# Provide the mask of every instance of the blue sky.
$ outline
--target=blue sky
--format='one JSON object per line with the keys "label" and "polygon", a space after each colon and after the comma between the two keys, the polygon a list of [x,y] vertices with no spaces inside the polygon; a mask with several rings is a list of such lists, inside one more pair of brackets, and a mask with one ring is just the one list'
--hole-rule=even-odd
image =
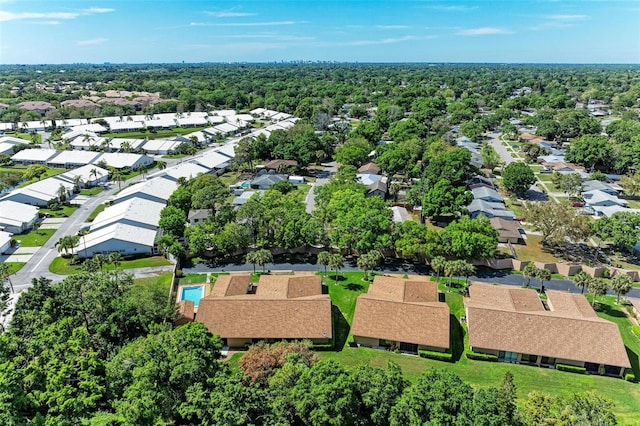
{"label": "blue sky", "polygon": [[264,0],[260,1],[92,0],[0,0],[0,64],[21,63],[28,64],[89,62],[93,63],[198,62],[262,62],[304,60],[359,62],[485,62],[550,63],[640,63],[640,0],[600,0],[404,1]]}

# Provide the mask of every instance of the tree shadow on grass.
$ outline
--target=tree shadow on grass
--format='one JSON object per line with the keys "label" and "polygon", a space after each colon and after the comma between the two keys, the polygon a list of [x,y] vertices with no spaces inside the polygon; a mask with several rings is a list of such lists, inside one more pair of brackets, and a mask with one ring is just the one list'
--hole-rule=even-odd
{"label": "tree shadow on grass", "polygon": [[346,319],[338,307],[332,304],[333,331],[333,339],[334,343],[333,350],[336,351],[342,351],[344,347],[348,337],[350,330],[350,326]]}
{"label": "tree shadow on grass", "polygon": [[624,318],[626,317],[624,313],[619,309],[617,309],[607,304],[601,303],[600,303],[596,301],[595,311],[603,313],[612,317],[619,318]]}
{"label": "tree shadow on grass", "polygon": [[354,283],[349,283],[343,287],[346,289],[352,291],[362,291],[364,288],[364,286],[360,284]]}
{"label": "tree shadow on grass", "polygon": [[464,330],[461,325],[456,316],[450,313],[450,341],[452,357],[452,362],[457,362],[461,357],[464,350]]}
{"label": "tree shadow on grass", "polygon": [[631,366],[631,367],[636,378],[636,381],[640,380],[640,363],[638,355],[632,349],[627,346],[625,346],[627,353]]}

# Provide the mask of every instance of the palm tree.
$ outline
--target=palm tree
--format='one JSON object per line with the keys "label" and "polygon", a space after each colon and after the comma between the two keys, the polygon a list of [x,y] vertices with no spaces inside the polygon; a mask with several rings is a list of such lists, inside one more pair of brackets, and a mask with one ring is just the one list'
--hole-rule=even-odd
{"label": "palm tree", "polygon": [[80,237],[68,235],[62,237],[56,242],[54,246],[57,247],[59,253],[65,252],[62,255],[67,256],[73,249],[77,244]]}
{"label": "palm tree", "polygon": [[459,275],[460,266],[458,262],[456,261],[447,261],[444,266],[444,273],[449,279],[448,284],[449,288],[449,292],[452,285],[452,278],[457,275]]}
{"label": "palm tree", "polygon": [[84,257],[87,258],[86,239],[86,235],[90,233],[89,232],[87,229],[83,229],[78,232],[78,238],[82,238],[84,247]]}
{"label": "palm tree", "polygon": [[527,287],[530,287],[531,283],[531,278],[535,277],[538,269],[533,262],[529,262],[522,271],[524,276],[529,279],[528,280]]}
{"label": "palm tree", "polygon": [[125,180],[123,175],[121,171],[113,167],[110,168],[111,172],[111,180],[117,182],[119,190],[121,189],[121,183]]}
{"label": "palm tree", "polygon": [[8,281],[11,289],[11,293],[15,293],[12,283],[9,277],[10,275],[10,268],[8,264],[6,263],[0,263],[0,285],[4,285],[2,284],[6,281]]}
{"label": "palm tree", "polygon": [[390,185],[389,190],[390,195],[394,196],[393,197],[394,202],[396,202],[401,188],[401,183],[397,181],[393,181]]}
{"label": "palm tree", "polygon": [[368,279],[367,272],[372,269],[377,265],[380,260],[380,253],[377,251],[373,251],[363,254],[358,258],[357,263],[358,268],[362,269],[364,273],[364,280],[367,281]]}
{"label": "palm tree", "polygon": [[465,285],[468,285],[468,278],[475,273],[476,269],[474,265],[470,263],[463,260],[462,260],[460,264],[460,268],[459,273],[463,276],[465,277]]}
{"label": "palm tree", "polygon": [[73,179],[74,189],[74,193],[76,193],[80,191],[80,183],[82,180],[82,176],[80,175],[75,175]]}
{"label": "palm tree", "polygon": [[126,153],[130,153],[132,149],[131,144],[127,141],[125,141],[121,143],[120,150]]}
{"label": "palm tree", "polygon": [[335,271],[335,280],[337,283],[338,275],[338,271],[344,267],[344,258],[341,254],[337,253],[330,255],[329,263],[329,267]]}
{"label": "palm tree", "polygon": [[537,269],[536,274],[536,278],[538,278],[541,282],[541,286],[540,290],[542,293],[542,291],[544,287],[544,282],[550,280],[551,278],[551,273],[548,269],[540,268],[542,269]]}
{"label": "palm tree", "polygon": [[93,261],[98,266],[101,272],[106,261],[106,259],[104,255],[100,253],[94,254]]}
{"label": "palm tree", "polygon": [[255,268],[256,264],[260,265],[265,272],[264,265],[274,260],[271,252],[266,249],[261,249],[256,251],[247,253],[246,258],[246,263],[253,263],[253,271],[255,274]]}
{"label": "palm tree", "polygon": [[93,176],[94,185],[93,185],[94,187],[96,183],[98,178],[98,172],[96,168],[92,168],[90,171],[89,175],[90,177]]}
{"label": "palm tree", "polygon": [[317,264],[320,265],[324,266],[324,270],[325,276],[327,271],[327,267],[329,264],[331,255],[328,251],[323,251],[318,254],[317,259]]}
{"label": "palm tree", "polygon": [[584,289],[587,287],[589,282],[591,278],[586,272],[582,271],[580,271],[574,276],[573,280],[575,284],[575,285],[581,289],[581,294],[585,293],[584,292]]}
{"label": "palm tree", "polygon": [[442,256],[436,256],[431,260],[430,265],[431,263],[431,267],[436,273],[436,277],[438,277],[443,273],[445,266],[447,262],[445,258]]}
{"label": "palm tree", "polygon": [[60,204],[64,203],[66,200],[67,194],[67,190],[63,184],[61,183],[58,188],[57,192],[57,196]]}
{"label": "palm tree", "polygon": [[616,274],[612,279],[611,283],[611,287],[613,291],[617,294],[617,303],[619,304],[621,294],[623,295],[628,293],[632,287],[633,279],[629,275],[625,274]]}
{"label": "palm tree", "polygon": [[592,306],[595,307],[596,298],[598,295],[602,295],[606,294],[607,286],[606,282],[601,278],[591,278],[588,284],[588,288],[589,292],[593,294]]}

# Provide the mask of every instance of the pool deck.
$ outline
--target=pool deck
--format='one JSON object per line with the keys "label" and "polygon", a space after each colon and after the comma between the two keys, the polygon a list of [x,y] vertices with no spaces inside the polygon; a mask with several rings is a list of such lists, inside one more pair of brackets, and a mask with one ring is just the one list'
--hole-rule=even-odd
{"label": "pool deck", "polygon": [[[211,285],[207,276],[207,280],[205,283],[187,284],[180,284],[177,289],[176,304],[177,304],[181,301],[182,291],[183,288],[194,287],[204,287],[203,298],[209,295],[211,291]],[[194,312],[197,312],[198,307],[194,305]]]}

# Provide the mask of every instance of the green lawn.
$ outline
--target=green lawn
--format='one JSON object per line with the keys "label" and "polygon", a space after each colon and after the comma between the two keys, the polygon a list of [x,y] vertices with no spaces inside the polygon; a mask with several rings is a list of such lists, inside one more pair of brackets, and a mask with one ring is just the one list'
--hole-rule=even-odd
{"label": "green lawn", "polygon": [[195,273],[193,274],[189,274],[179,279],[179,284],[189,284],[202,283],[206,282],[207,275],[206,273],[202,274]]}
{"label": "green lawn", "polygon": [[[167,266],[172,264],[167,259],[161,256],[156,256],[154,257],[140,258],[128,260],[123,260],[119,266],[120,270],[147,267]],[[56,257],[49,266],[49,271],[56,274],[64,275],[68,275],[80,272],[81,271],[80,264],[76,265],[70,265],[71,260],[70,258]],[[103,267],[104,270],[113,270],[116,268],[111,264],[105,264]]]}
{"label": "green lawn", "polygon": [[163,273],[154,277],[136,278],[133,281],[134,285],[134,289],[131,291],[135,290],[135,287],[153,286],[157,287],[167,293],[168,293],[171,285],[172,273]]}
{"label": "green lawn", "polygon": [[148,131],[140,132],[112,133],[108,133],[101,136],[108,138],[117,138],[140,139],[157,139],[170,137],[178,135],[183,135],[203,130],[203,129],[207,127],[195,127],[191,128],[184,128],[164,129],[153,132]]}
{"label": "green lawn", "polygon": [[11,275],[16,273],[27,263],[25,262],[5,262],[5,263],[9,268],[9,275]]}
{"label": "green lawn", "polygon": [[45,208],[40,208],[40,214],[45,215],[49,217],[63,218],[70,217],[79,207],[79,205],[70,204],[68,205],[63,205],[60,209],[56,210]]}
{"label": "green lawn", "polygon": [[[47,171],[39,178],[34,178],[28,181],[22,183],[17,187],[21,188],[49,177],[51,177],[69,171],[62,168],[47,168]],[[16,166],[13,171],[23,172],[26,170],[26,166]],[[6,170],[12,170],[10,168]]]}
{"label": "green lawn", "polygon": [[551,253],[544,251],[541,246],[542,236],[539,235],[527,234],[527,238],[524,245],[520,244],[514,244],[513,246],[519,260],[546,262],[557,262],[561,260],[557,258]]}
{"label": "green lawn", "polygon": [[91,222],[96,218],[98,214],[105,210],[106,206],[105,204],[99,204],[88,217],[86,221],[87,222]]}
{"label": "green lawn", "polygon": [[14,235],[12,238],[20,242],[20,247],[39,247],[46,243],[56,231],[55,229],[37,229],[33,230],[27,234],[19,235]]}
{"label": "green lawn", "polygon": [[80,195],[91,196],[97,195],[103,191],[104,191],[104,188],[99,186],[95,186],[97,187],[87,188],[80,190]]}

